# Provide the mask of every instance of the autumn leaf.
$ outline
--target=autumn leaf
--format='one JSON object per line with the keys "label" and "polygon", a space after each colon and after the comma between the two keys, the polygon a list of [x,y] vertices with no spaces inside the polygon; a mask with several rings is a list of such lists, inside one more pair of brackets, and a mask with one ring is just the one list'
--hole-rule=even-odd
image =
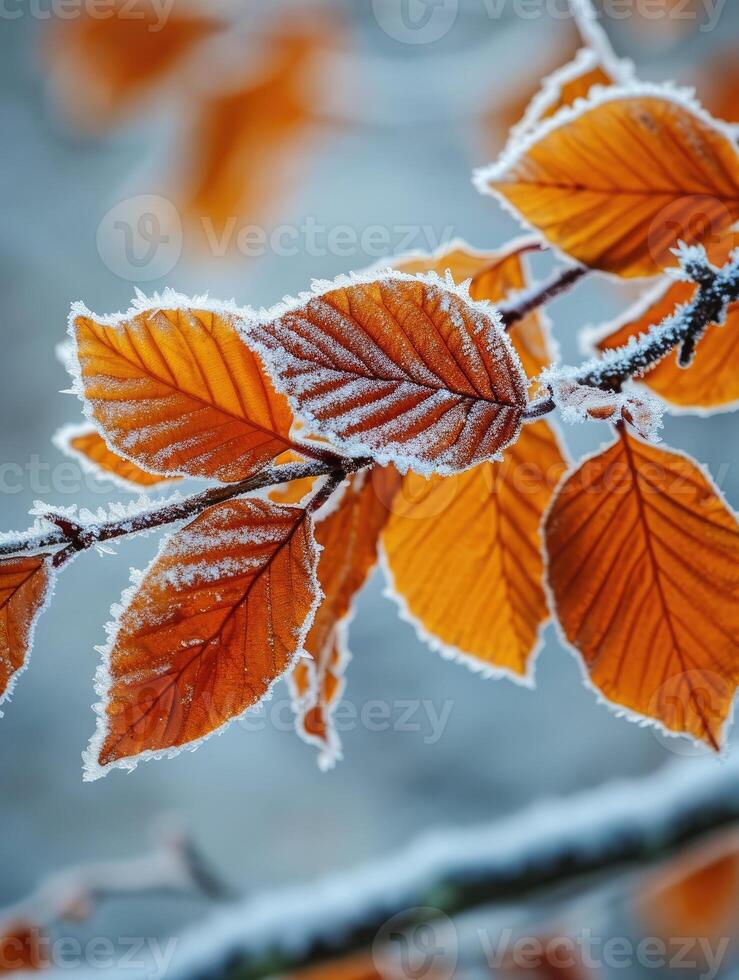
{"label": "autumn leaf", "polygon": [[720,53],[713,52],[697,80],[697,87],[703,102],[713,116],[729,123],[735,124],[739,123],[739,73],[734,46],[732,46]]}
{"label": "autumn leaf", "polygon": [[323,769],[330,768],[341,756],[340,742],[331,717],[332,711],[342,694],[344,673],[350,657],[347,639],[349,623],[353,614],[353,603],[377,562],[379,536],[391,513],[391,508],[400,483],[400,474],[392,467],[377,467],[351,477],[338,503],[321,519],[320,511],[316,518],[316,540],[322,549],[318,569],[318,578],[324,597],[305,642],[308,659],[299,662],[291,680],[297,709],[297,729],[303,737],[321,748],[319,763]]}
{"label": "autumn leaf", "polygon": [[476,182],[480,192],[494,194],[526,223],[538,229],[552,244],[585,265],[627,277],[654,275],[675,262],[671,253],[679,239],[691,244],[705,243],[727,231],[739,217],[739,156],[728,129],[670,88],[638,85],[609,90],[571,110],[566,108],[505,154],[494,166],[477,171]]}
{"label": "autumn leaf", "polygon": [[[541,247],[537,239],[528,237],[515,240],[502,249],[494,252],[478,251],[462,241],[453,241],[433,255],[413,254],[393,260],[393,268],[414,275],[433,272],[442,277],[449,273],[458,285],[469,279],[469,294],[473,300],[499,303],[511,294],[525,290],[530,284],[524,255]],[[539,311],[534,311],[512,326],[507,333],[520,357],[526,376],[535,378],[554,358],[547,322]]]}
{"label": "autumn leaf", "polygon": [[719,940],[724,937],[736,937],[739,924],[739,837],[734,829],[714,836],[707,841],[689,848],[649,877],[638,890],[635,902],[636,910],[649,929],[659,935]]}
{"label": "autumn leaf", "polygon": [[36,620],[43,609],[50,592],[52,576],[50,557],[46,555],[16,557],[0,560],[0,704],[11,694],[18,674],[25,668],[32,644]]}
{"label": "autumn leaf", "polygon": [[622,430],[614,443],[580,465],[563,483],[549,512],[545,526],[548,578],[556,614],[568,641],[580,652],[591,683],[612,703],[651,719],[670,732],[685,734],[719,748],[739,677],[739,630],[739,529],[735,518],[701,469],[686,456],[642,442]]}
{"label": "autumn leaf", "polygon": [[24,921],[17,921],[0,925],[0,974],[5,974],[46,969],[51,965],[42,948],[42,936],[40,930]]}
{"label": "autumn leaf", "polygon": [[[375,965],[373,956],[369,953],[360,953],[356,955],[325,961],[314,967],[310,967],[288,974],[283,980],[387,980],[378,971]],[[425,971],[426,975],[423,980],[435,980],[432,975]]]}
{"label": "autumn leaf", "polygon": [[193,745],[260,701],[297,658],[320,596],[315,575],[318,555],[310,515],[300,508],[277,507],[266,501],[241,499],[213,506],[168,539],[120,612],[98,678],[98,689],[105,701],[98,709],[98,728],[86,756],[86,779],[95,779],[111,767],[133,768],[139,759],[168,754],[185,745]]}
{"label": "autumn leaf", "polygon": [[[293,417],[285,398],[275,392],[257,356],[239,339],[235,315],[222,309],[188,308],[185,298],[170,294],[137,307],[124,315],[101,320],[79,305],[73,307],[70,331],[76,346],[77,391],[84,396],[88,411],[112,448],[142,469],[161,475],[192,475],[231,483],[242,480],[260,470],[289,448],[297,448],[289,436]],[[302,455],[311,455],[310,449],[300,449]]]}
{"label": "autumn leaf", "polygon": [[82,5],[73,17],[54,18],[53,28],[46,39],[45,57],[52,73],[54,94],[75,122],[86,127],[103,129],[109,127],[134,110],[157,89],[162,89],[167,81],[174,82],[200,44],[222,26],[217,20],[178,5],[169,7],[165,13],[153,0],[136,0],[135,11],[127,0],[115,0],[114,5],[106,5],[106,16],[100,16],[92,8]]}
{"label": "autumn leaf", "polygon": [[285,392],[310,428],[345,452],[428,472],[453,473],[496,456],[517,437],[527,405],[525,378],[513,349],[489,304],[475,304],[459,289],[434,278],[417,278],[394,271],[383,275],[355,277],[320,286],[314,292],[245,323],[245,338],[264,358],[279,389]]}
{"label": "autumn leaf", "polygon": [[539,91],[529,104],[519,124],[513,129],[512,138],[517,140],[532,132],[539,123],[553,117],[563,108],[575,105],[578,101],[587,99],[594,88],[622,84],[631,80],[632,72],[628,63],[601,54],[591,47],[579,49],[573,60],[544,79]]}
{"label": "autumn leaf", "polygon": [[264,42],[260,51],[265,64],[257,78],[249,77],[242,86],[233,86],[204,100],[198,107],[188,139],[187,163],[189,170],[185,177],[184,211],[200,222],[208,218],[217,234],[225,234],[229,223],[244,214],[252,224],[262,221],[275,199],[295,176],[296,162],[305,157],[305,145],[316,119],[315,102],[321,55],[337,31],[337,25],[314,15],[308,21],[292,12],[290,25]]}
{"label": "autumn leaf", "polygon": [[[646,372],[639,380],[672,406],[689,409],[734,409],[739,403],[739,303],[729,306],[726,321],[723,326],[712,325],[708,327],[696,348],[695,354],[688,371],[678,365],[678,353],[673,351]],[[588,342],[601,352],[622,346],[648,331],[650,327],[673,315],[678,307],[691,301],[697,288],[694,283],[678,282],[665,278],[621,317],[616,321],[589,333]]]}
{"label": "autumn leaf", "polygon": [[122,488],[134,491],[154,487],[173,482],[173,478],[164,477],[145,471],[129,460],[116,454],[108,448],[103,438],[94,426],[82,424],[78,426],[66,426],[56,432],[52,441],[64,453],[79,462],[83,469],[99,479],[110,479]]}
{"label": "autumn leaf", "polygon": [[502,462],[481,464],[459,476],[446,478],[434,476],[427,480],[411,472],[405,477],[382,538],[386,569],[393,594],[403,614],[432,648],[490,674],[505,672],[518,679],[527,677],[541,626],[549,617],[544,590],[539,525],[553,491],[566,466],[556,437],[545,421],[525,425],[516,444],[507,451]]}

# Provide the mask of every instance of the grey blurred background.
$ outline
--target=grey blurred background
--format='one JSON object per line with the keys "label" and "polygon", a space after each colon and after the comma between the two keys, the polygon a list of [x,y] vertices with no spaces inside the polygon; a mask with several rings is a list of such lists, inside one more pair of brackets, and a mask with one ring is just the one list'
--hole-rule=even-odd
{"label": "grey blurred background", "polygon": [[[284,685],[254,723],[232,727],[197,751],[85,785],[79,757],[94,727],[92,683],[108,610],[128,582],[128,567],[144,567],[158,544],[151,538],[120,543],[117,557],[85,554],[63,573],[52,605],[39,623],[32,661],[0,723],[0,905],[17,900],[51,872],[72,863],[139,854],[160,818],[176,816],[227,881],[248,891],[312,877],[384,855],[432,827],[490,821],[543,797],[569,794],[619,776],[649,774],[689,748],[616,717],[582,686],[579,666],[548,629],[532,692],[505,681],[485,680],[425,649],[382,593],[381,577],[376,574],[360,600],[351,632],[352,660],[345,697],[358,709],[376,698],[387,702],[396,721],[409,700],[422,702],[410,720],[421,730],[373,732],[358,724],[342,734],[345,760],[327,775],[317,771],[314,751],[293,734]],[[0,504],[2,529],[25,528],[33,500],[98,507],[123,496],[117,489],[93,490],[50,444],[51,434],[63,423],[80,420],[79,402],[59,392],[69,383],[53,349],[63,339],[70,302],[81,299],[100,314],[128,308],[136,282],[117,276],[97,250],[98,226],[112,207],[133,194],[166,193],[163,165],[176,123],[166,111],[102,136],[85,136],[64,121],[47,86],[38,48],[48,22],[20,7],[24,16],[0,19],[1,256],[0,462],[23,466],[23,477],[5,467]],[[514,222],[470,184],[471,168],[491,159],[495,133],[483,141],[470,106],[511,99],[556,52],[561,23],[548,17],[523,22],[509,10],[495,20],[470,0],[445,38],[427,45],[406,45],[383,32],[367,3],[348,4],[350,55],[363,66],[355,89],[336,92],[341,117],[354,105],[358,119],[326,122],[290,193],[277,202],[272,223],[300,224],[309,215],[327,228],[385,226],[396,249],[402,242],[398,225],[430,230],[436,237],[460,236],[479,248],[493,248],[519,232]],[[170,285],[190,294],[203,293],[266,306],[310,283],[371,264],[377,255],[207,255],[190,248],[186,233],[182,257],[163,278],[142,284],[145,293]],[[739,41],[738,10],[731,0],[714,31],[690,31],[667,37],[619,23],[608,24],[620,53],[633,55],[647,78],[688,77],[715,52]],[[708,465],[732,504],[739,502],[735,417],[727,413],[707,420],[691,416],[667,418],[664,439]],[[637,288],[593,278],[550,309],[565,361],[579,359],[578,328],[606,320],[634,297]],[[150,928],[178,929],[204,912],[197,902],[114,907],[116,930],[145,918]],[[563,432],[572,455],[596,447],[608,433],[595,425]],[[450,714],[440,737],[434,740],[424,701]],[[411,247],[428,247],[418,233]]]}

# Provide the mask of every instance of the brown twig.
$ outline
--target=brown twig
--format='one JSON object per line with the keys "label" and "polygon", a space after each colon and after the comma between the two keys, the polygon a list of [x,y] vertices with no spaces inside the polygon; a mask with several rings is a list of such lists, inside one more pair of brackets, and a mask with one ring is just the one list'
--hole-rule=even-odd
{"label": "brown twig", "polygon": [[569,291],[576,283],[591,271],[585,266],[568,266],[557,272],[547,281],[537,286],[510,305],[502,305],[499,309],[506,331],[531,313]]}
{"label": "brown twig", "polygon": [[166,833],[153,851],[134,859],[87,864],[67,869],[48,878],[30,895],[13,905],[0,910],[0,936],[20,921],[43,931],[60,920],[86,918],[101,901],[127,896],[139,897],[145,894],[200,895],[219,901],[232,900],[238,896],[216,876],[194,842],[181,833]]}
{"label": "brown twig", "polygon": [[82,525],[50,510],[42,516],[57,527],[52,531],[42,531],[35,535],[20,535],[15,539],[6,539],[0,546],[0,557],[55,549],[54,564],[59,568],[78,552],[120,537],[141,533],[195,517],[211,506],[260,490],[291,481],[312,477],[329,476],[334,487],[347,475],[371,464],[371,459],[342,457],[332,455],[323,461],[318,460],[269,468],[243,481],[215,487],[174,501],[170,500],[128,517],[94,524]]}

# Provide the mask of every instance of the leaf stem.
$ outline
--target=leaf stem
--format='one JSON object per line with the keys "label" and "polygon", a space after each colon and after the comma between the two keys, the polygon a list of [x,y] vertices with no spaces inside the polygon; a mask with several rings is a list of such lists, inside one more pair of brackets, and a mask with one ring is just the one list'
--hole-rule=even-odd
{"label": "leaf stem", "polygon": [[592,270],[584,266],[577,265],[566,267],[554,273],[550,279],[541,284],[537,284],[514,303],[509,305],[502,305],[499,309],[506,331],[531,313],[569,291],[576,283]]}

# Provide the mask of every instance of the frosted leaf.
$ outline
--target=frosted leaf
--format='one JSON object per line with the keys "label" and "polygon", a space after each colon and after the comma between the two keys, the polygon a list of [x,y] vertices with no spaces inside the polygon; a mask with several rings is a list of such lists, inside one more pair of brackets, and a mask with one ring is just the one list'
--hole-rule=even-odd
{"label": "frosted leaf", "polygon": [[314,291],[261,314],[244,317],[244,337],[263,357],[278,389],[287,394],[295,411],[305,419],[311,430],[330,439],[340,449],[355,456],[370,455],[380,462],[393,462],[403,469],[450,474],[499,456],[502,449],[517,438],[526,404],[527,382],[518,359],[493,307],[486,302],[473,302],[465,290],[432,274],[415,276],[387,270],[315,285]]}
{"label": "frosted leaf", "polygon": [[560,410],[564,421],[571,424],[592,420],[605,421],[615,424],[620,421],[626,422],[647,440],[659,441],[659,430],[662,426],[663,405],[659,400],[647,394],[638,395],[631,392],[618,392],[605,390],[578,383],[574,369],[553,366],[541,374],[542,385],[549,388],[554,401]]}

